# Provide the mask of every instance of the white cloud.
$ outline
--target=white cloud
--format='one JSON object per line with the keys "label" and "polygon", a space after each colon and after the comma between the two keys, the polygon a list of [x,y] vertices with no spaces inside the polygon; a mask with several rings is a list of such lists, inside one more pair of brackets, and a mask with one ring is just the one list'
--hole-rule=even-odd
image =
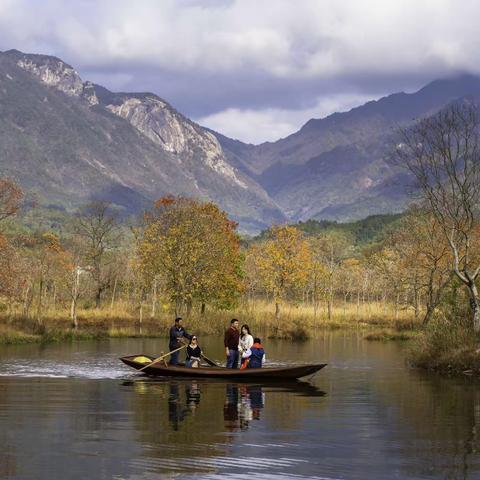
{"label": "white cloud", "polygon": [[241,110],[232,108],[195,120],[200,124],[232,138],[255,144],[267,141],[274,141],[292,134],[311,118],[322,118],[333,112],[347,111],[354,107],[364,103],[373,98],[359,95],[332,95],[326,98],[318,98],[315,107],[301,110],[271,109],[255,110],[249,109]]}
{"label": "white cloud", "polygon": [[57,0],[0,0],[0,37],[3,44],[14,43],[20,48],[34,50],[39,45],[52,46],[75,60],[91,64],[122,61],[160,66],[169,69],[193,69],[214,73],[246,68],[257,68],[275,76],[316,76],[321,77],[366,71],[387,72],[409,68],[453,67],[479,70],[479,51],[480,42],[475,21],[480,15],[480,3],[473,0],[392,0],[388,1],[368,0],[304,0],[295,3],[290,0],[203,2],[142,0],[135,3],[129,0],[78,0],[74,2]]}
{"label": "white cloud", "polygon": [[[224,132],[237,132],[236,136],[246,139],[273,139],[275,134],[286,135],[304,121],[311,110],[319,116],[316,108],[306,107],[320,98],[333,105],[355,92],[368,97],[374,92],[411,88],[428,79],[434,79],[458,70],[480,73],[480,37],[477,25],[480,14],[480,3],[476,0],[300,0],[137,0],[0,0],[0,49],[16,48],[28,52],[54,54],[111,88],[150,89],[212,126],[225,122]],[[321,90],[328,84],[328,91]]]}

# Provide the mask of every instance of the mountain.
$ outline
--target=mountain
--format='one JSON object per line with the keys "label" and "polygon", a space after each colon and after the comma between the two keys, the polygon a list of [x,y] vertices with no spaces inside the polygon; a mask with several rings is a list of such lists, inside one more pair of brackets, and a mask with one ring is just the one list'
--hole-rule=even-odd
{"label": "mountain", "polygon": [[470,96],[480,97],[480,77],[465,75],[434,81],[413,94],[396,93],[345,112],[310,120],[297,132],[283,139],[258,145],[247,144],[202,127],[184,116],[163,99],[152,93],[112,92],[102,86],[83,80],[71,65],[56,57],[9,51],[0,53],[0,175],[12,176],[29,192],[33,192],[40,206],[71,212],[83,204],[96,199],[109,200],[125,215],[139,212],[154,200],[166,194],[182,195],[214,201],[240,223],[241,230],[254,233],[274,223],[289,221],[325,220],[352,221],[374,214],[402,212],[408,202],[407,188],[413,180],[389,159],[398,141],[398,127],[409,125],[417,118],[430,115],[455,100]]}
{"label": "mountain", "polygon": [[14,49],[0,54],[0,173],[14,177],[27,191],[34,191],[40,205],[71,210],[96,198],[110,201],[126,214],[138,212],[152,201],[166,194],[191,196],[216,202],[241,224],[243,230],[255,231],[272,223],[285,221],[285,216],[256,181],[229,163],[218,140],[212,133],[186,118],[165,101],[151,93],[115,93],[90,82],[84,82],[74,68],[55,57],[23,53]]}
{"label": "mountain", "polygon": [[402,211],[408,202],[407,187],[413,182],[404,171],[388,160],[398,139],[398,126],[406,126],[420,117],[429,116],[454,100],[469,96],[480,96],[480,78],[470,75],[462,75],[452,78],[434,81],[415,93],[396,93],[353,109],[344,113],[335,113],[323,119],[311,119],[297,132],[283,139],[254,146],[217,135],[229,161],[237,168],[258,181],[291,220],[325,219],[345,221],[360,219],[372,214],[389,213]]}

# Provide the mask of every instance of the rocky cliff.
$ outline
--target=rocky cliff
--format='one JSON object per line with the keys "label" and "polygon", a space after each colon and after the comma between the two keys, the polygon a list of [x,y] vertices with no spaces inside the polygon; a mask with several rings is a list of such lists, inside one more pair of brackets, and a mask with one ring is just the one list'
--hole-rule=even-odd
{"label": "rocky cliff", "polygon": [[[47,102],[51,96],[55,97],[55,102],[76,109],[76,115],[87,122],[91,130],[103,131],[108,142],[102,144],[102,138],[94,140],[84,137],[84,145],[78,128],[64,133],[63,142],[65,150],[74,149],[76,154],[85,159],[92,148],[104,149],[115,140],[104,125],[110,119],[112,127],[119,123],[111,121],[111,115],[116,117],[139,133],[124,153],[117,148],[125,141],[117,139],[115,154],[121,156],[115,166],[106,160],[110,155],[97,156],[87,161],[89,168],[98,168],[102,178],[107,177],[112,181],[120,183],[142,199],[142,204],[168,193],[187,195],[214,201],[224,208],[248,230],[257,230],[273,222],[283,221],[285,217],[259,184],[229,163],[215,135],[186,118],[161,98],[151,93],[114,93],[98,85],[83,81],[74,68],[56,57],[23,53],[13,49],[0,55],[5,73],[3,78],[20,86],[18,69],[26,73],[36,84],[34,90],[39,97],[30,101],[38,107],[38,121],[45,124],[49,117],[52,104],[42,112],[38,101]],[[61,165],[61,158],[38,159],[38,153],[47,145],[39,145],[32,159],[36,170],[48,169],[48,163],[54,161],[63,172],[67,167],[68,161]],[[78,200],[88,197],[105,196],[105,192],[92,190],[89,186],[84,186],[84,191],[77,191]],[[127,160],[127,168],[121,167],[131,147],[146,151],[136,158]],[[26,176],[26,172],[14,169],[10,164],[7,170],[20,179]],[[0,166],[4,166],[8,158],[0,151]],[[33,143],[42,143],[32,128]],[[12,95],[18,98],[21,93],[17,87],[15,93],[10,89]],[[144,183],[140,178],[144,172],[147,178]],[[28,84],[28,77],[22,75],[22,80]],[[50,196],[40,188],[41,196]],[[3,101],[14,101],[11,95]],[[73,129],[80,118],[69,126]],[[63,109],[61,115],[69,113]],[[44,95],[41,86],[46,89]]]}

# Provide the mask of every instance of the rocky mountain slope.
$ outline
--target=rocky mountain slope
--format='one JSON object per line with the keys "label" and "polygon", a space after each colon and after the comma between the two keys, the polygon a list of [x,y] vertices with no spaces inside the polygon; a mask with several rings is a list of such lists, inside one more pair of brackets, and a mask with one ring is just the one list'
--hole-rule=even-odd
{"label": "rocky mountain slope", "polygon": [[411,182],[404,172],[388,160],[395,145],[398,127],[409,124],[416,118],[430,115],[456,99],[471,95],[480,96],[480,78],[468,75],[463,75],[454,78],[435,81],[413,94],[398,93],[373,101],[344,113],[336,113],[323,119],[308,121],[298,132],[276,142],[253,146],[217,135],[232,164],[257,180],[281,208],[286,215],[293,220],[328,219],[344,221],[359,219],[372,214],[402,211],[408,201],[406,188]]}
{"label": "rocky mountain slope", "polygon": [[239,221],[245,230],[256,230],[274,222],[280,222],[285,218],[280,210],[257,182],[229,163],[217,139],[212,133],[189,120],[156,95],[149,93],[113,93],[102,87],[82,80],[74,68],[55,57],[26,54],[12,50],[0,54],[0,172],[18,179],[26,189],[35,191],[40,204],[69,209],[94,199],[105,199],[113,202],[127,213],[137,212],[152,200],[169,193],[213,200]]}

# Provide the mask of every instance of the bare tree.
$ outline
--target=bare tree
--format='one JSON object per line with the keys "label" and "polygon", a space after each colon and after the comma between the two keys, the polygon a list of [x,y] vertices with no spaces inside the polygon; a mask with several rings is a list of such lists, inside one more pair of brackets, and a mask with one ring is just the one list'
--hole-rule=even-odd
{"label": "bare tree", "polygon": [[471,102],[456,103],[433,116],[419,121],[411,128],[402,130],[403,143],[397,146],[397,158],[415,177],[425,202],[437,220],[453,254],[453,272],[467,289],[469,294],[473,328],[476,332],[480,332],[480,305],[476,281],[480,271],[480,261],[473,256],[472,248],[479,222],[480,180],[480,144],[479,129],[480,125],[478,107]]}
{"label": "bare tree", "polygon": [[112,211],[109,203],[97,201],[90,204],[83,208],[77,219],[75,227],[76,232],[86,243],[85,261],[90,267],[91,274],[95,284],[95,302],[96,308],[100,307],[103,292],[110,286],[111,279],[110,270],[108,266],[111,260],[111,253],[117,246],[119,238],[118,224],[116,216]]}

